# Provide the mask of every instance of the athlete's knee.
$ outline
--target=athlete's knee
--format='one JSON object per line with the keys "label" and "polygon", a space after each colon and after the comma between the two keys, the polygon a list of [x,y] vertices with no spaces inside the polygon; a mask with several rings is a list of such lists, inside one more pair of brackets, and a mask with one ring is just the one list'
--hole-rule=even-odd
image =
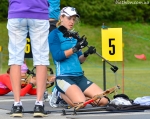
{"label": "athlete's knee", "polygon": [[100,105],[100,106],[104,106],[108,104],[109,104],[110,100],[109,98],[105,96],[106,97],[101,98]]}

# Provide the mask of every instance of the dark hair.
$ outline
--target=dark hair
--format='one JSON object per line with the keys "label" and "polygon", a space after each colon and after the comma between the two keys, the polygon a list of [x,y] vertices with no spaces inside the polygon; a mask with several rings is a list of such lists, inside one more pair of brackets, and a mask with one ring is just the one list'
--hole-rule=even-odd
{"label": "dark hair", "polygon": [[10,72],[10,66],[7,70],[8,75]]}

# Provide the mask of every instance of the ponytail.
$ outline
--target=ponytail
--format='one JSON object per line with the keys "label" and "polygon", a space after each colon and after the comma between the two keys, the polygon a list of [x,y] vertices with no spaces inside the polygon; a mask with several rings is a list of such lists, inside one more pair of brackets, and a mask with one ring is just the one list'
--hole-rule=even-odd
{"label": "ponytail", "polygon": [[56,23],[56,27],[59,27],[61,24],[61,20],[60,20]]}

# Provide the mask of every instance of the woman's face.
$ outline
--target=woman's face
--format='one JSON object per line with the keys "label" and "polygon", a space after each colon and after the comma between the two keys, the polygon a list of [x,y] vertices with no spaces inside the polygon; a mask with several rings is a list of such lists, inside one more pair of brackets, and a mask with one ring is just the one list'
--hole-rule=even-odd
{"label": "woman's face", "polygon": [[60,21],[61,19],[61,25],[62,25],[68,29],[69,30],[71,30],[73,27],[76,21],[76,16],[66,17],[68,16],[61,16]]}

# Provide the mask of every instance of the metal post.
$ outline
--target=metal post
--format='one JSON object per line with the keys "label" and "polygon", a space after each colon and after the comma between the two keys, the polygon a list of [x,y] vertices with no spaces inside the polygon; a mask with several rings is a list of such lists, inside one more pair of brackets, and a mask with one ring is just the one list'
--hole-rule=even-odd
{"label": "metal post", "polygon": [[106,65],[105,67],[106,63],[104,59],[103,64],[103,89],[105,92],[106,88]]}

